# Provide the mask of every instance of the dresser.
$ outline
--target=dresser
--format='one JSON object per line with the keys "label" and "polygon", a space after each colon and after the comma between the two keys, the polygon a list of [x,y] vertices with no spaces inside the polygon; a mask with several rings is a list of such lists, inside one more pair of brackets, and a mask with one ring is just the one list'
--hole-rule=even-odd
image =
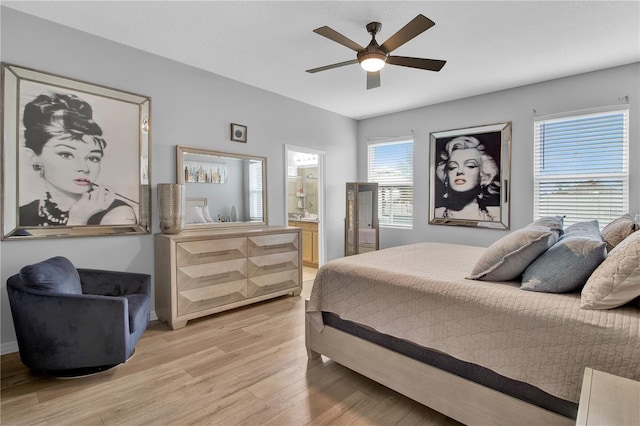
{"label": "dresser", "polygon": [[215,230],[189,230],[175,235],[155,234],[155,308],[158,319],[168,322],[172,329],[183,328],[189,320],[287,294],[300,295],[302,283],[301,229],[285,227],[262,227],[254,228]]}

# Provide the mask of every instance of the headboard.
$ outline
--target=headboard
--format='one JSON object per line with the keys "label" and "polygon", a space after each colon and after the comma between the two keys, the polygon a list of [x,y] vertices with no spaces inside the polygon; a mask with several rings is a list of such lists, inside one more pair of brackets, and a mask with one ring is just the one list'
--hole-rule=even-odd
{"label": "headboard", "polygon": [[194,198],[186,198],[186,208],[188,208],[192,206],[207,206],[208,204],[208,199],[205,197],[196,197]]}

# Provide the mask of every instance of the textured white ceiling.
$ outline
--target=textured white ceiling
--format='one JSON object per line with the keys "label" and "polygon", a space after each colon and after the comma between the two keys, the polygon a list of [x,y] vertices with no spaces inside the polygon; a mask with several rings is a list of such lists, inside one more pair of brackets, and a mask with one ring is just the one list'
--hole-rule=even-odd
{"label": "textured white ceiling", "polygon": [[[360,119],[576,74],[640,61],[640,1],[159,1],[2,1],[2,5],[209,71],[226,77],[353,118]],[[394,55],[444,59],[447,63],[440,73],[387,65],[381,72],[381,88],[366,90],[366,73],[356,64],[315,74],[305,73],[307,69],[353,59],[356,53],[311,31],[325,24],[365,47],[370,39],[364,25],[377,20],[384,26],[377,38],[380,44],[418,14],[423,14],[435,22],[435,26],[394,51]]]}

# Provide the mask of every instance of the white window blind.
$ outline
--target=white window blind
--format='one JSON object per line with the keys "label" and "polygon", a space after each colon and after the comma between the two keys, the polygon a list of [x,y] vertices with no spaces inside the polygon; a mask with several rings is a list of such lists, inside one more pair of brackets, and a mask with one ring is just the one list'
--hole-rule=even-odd
{"label": "white window blind", "polygon": [[249,212],[251,221],[263,221],[263,213],[262,180],[262,162],[258,161],[251,161],[249,164],[249,186],[250,190],[249,199]]}
{"label": "white window blind", "polygon": [[371,143],[368,146],[368,181],[378,183],[378,204],[379,210],[378,214],[379,224],[385,226],[412,227],[413,221],[413,139],[389,142]]}
{"label": "white window blind", "polygon": [[628,164],[629,128],[628,107],[611,110],[580,114],[576,113],[570,116],[537,119],[534,123],[534,218],[552,215],[565,215],[565,225],[583,221],[597,219],[602,227],[622,214],[628,213],[629,200],[628,179],[629,171]]}

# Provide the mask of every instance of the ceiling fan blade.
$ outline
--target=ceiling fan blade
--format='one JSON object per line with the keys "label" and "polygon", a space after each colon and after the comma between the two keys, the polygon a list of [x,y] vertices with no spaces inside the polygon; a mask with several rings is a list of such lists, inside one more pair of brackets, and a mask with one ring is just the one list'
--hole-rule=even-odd
{"label": "ceiling fan blade", "polygon": [[367,90],[375,88],[380,87],[380,73],[381,72],[378,71],[374,72],[367,72]]}
{"label": "ceiling fan blade", "polygon": [[388,56],[386,63],[389,64],[402,66],[415,68],[433,71],[440,71],[447,61],[441,60],[428,59],[396,56]]}
{"label": "ceiling fan blade", "polygon": [[323,26],[314,30],[314,32],[327,38],[351,49],[357,52],[365,50],[363,47],[341,34],[327,26]]}
{"label": "ceiling fan blade", "polygon": [[435,23],[423,15],[419,14],[419,15],[398,31],[379,47],[387,53],[389,53],[396,49],[423,32],[435,25]]}
{"label": "ceiling fan blade", "polygon": [[358,63],[358,59],[353,59],[355,60],[351,60],[333,64],[306,70],[306,72],[310,73],[314,73],[327,70],[344,66]]}

